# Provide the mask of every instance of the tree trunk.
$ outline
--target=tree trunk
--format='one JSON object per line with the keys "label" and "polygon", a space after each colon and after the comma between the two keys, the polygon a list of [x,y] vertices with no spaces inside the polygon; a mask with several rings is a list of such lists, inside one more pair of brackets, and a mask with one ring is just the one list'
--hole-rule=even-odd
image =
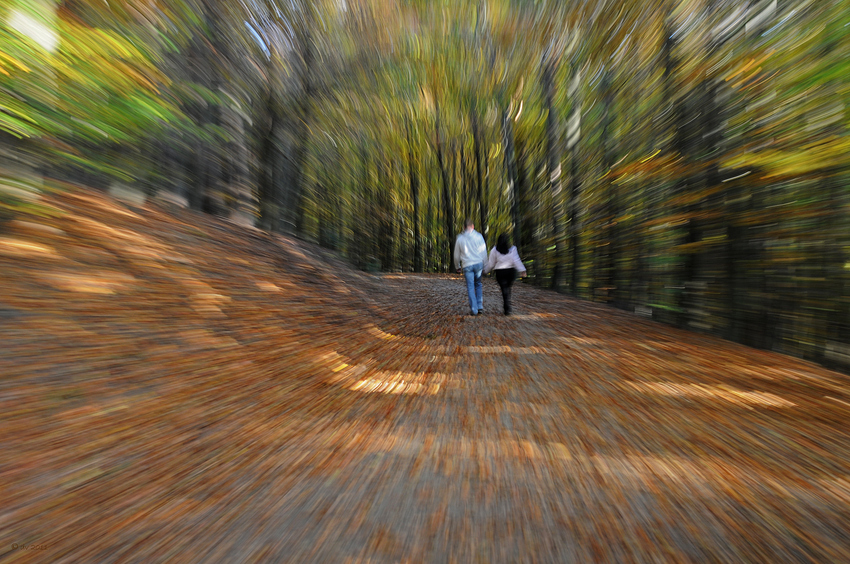
{"label": "tree trunk", "polygon": [[417,163],[414,156],[413,140],[411,134],[411,125],[408,118],[407,123],[408,164],[409,178],[413,208],[413,218],[412,218],[414,237],[414,260],[413,262],[414,272],[420,273],[423,269],[422,256],[422,244],[420,232],[420,208],[419,185],[419,178],[417,168]]}
{"label": "tree trunk", "polygon": [[573,296],[578,296],[578,282],[580,273],[579,256],[579,219],[578,215],[579,203],[579,193],[580,187],[578,175],[578,144],[581,137],[581,103],[579,95],[579,73],[574,63],[571,67],[571,80],[569,90],[569,95],[571,102],[571,107],[568,121],[567,144],[570,155],[570,177],[568,198],[569,204],[569,234],[570,274],[570,291]]}
{"label": "tree trunk", "polygon": [[570,207],[570,222],[569,247],[571,268],[570,291],[573,296],[578,296],[578,287],[580,271],[579,254],[579,239],[580,233],[579,228],[578,205],[580,186],[578,178],[578,154],[577,150],[574,146],[571,150],[570,161],[571,170],[570,175],[569,195]]}
{"label": "tree trunk", "polygon": [[515,152],[514,136],[511,117],[507,106],[503,112],[503,133],[505,169],[507,176],[507,180],[511,201],[511,216],[513,227],[513,239],[515,244],[519,245],[520,235],[520,208],[519,204],[520,198]]}
{"label": "tree trunk", "polygon": [[281,206],[280,195],[275,188],[275,179],[277,168],[277,151],[275,139],[278,117],[277,112],[273,105],[272,95],[270,91],[266,103],[271,120],[268,130],[263,133],[259,158],[260,164],[259,192],[260,206],[260,221],[263,228],[274,231],[278,231],[279,207]]}
{"label": "tree trunk", "polygon": [[558,123],[555,102],[555,61],[548,61],[543,68],[543,86],[547,111],[546,132],[546,148],[548,171],[548,189],[552,197],[553,223],[553,232],[555,251],[553,263],[553,274],[551,284],[552,289],[560,290],[563,286],[564,270],[563,266],[564,240],[564,212],[561,179],[561,160],[558,130]]}
{"label": "tree trunk", "polygon": [[[744,199],[743,192],[734,181],[727,191],[728,209],[731,219],[728,229],[726,255],[727,262],[726,267],[729,326],[726,337],[737,342],[744,342],[744,335],[746,324],[746,302],[743,298],[748,290],[745,283],[746,279],[746,271],[745,267],[747,258],[746,247],[746,227],[741,225],[740,221],[746,213],[749,205],[745,206],[740,202]],[[751,198],[746,198],[748,203],[752,202]]]}
{"label": "tree trunk", "polygon": [[309,139],[309,129],[308,124],[311,118],[312,100],[313,94],[312,67],[314,60],[311,31],[308,23],[304,28],[303,35],[299,34],[298,50],[301,56],[300,79],[302,90],[297,106],[297,114],[295,118],[295,148],[292,163],[291,189],[294,196],[295,207],[290,213],[290,217],[295,216],[295,232],[303,233],[305,225],[304,208],[306,197],[304,183],[304,170]]}
{"label": "tree trunk", "polygon": [[515,138],[515,149],[517,169],[517,191],[520,196],[519,203],[519,210],[520,222],[518,235],[516,235],[515,243],[518,247],[522,256],[530,255],[532,247],[534,225],[531,210],[532,191],[528,179],[527,168],[527,153],[524,139],[520,136]]}
{"label": "tree trunk", "polygon": [[473,147],[476,166],[476,185],[479,208],[480,220],[479,229],[482,234],[487,235],[487,227],[486,222],[488,214],[486,196],[482,176],[481,137],[481,133],[478,119],[477,106],[473,106],[471,113],[471,118],[473,137]]}
{"label": "tree trunk", "polygon": [[[665,151],[670,161],[679,160],[685,154],[684,109],[681,102],[675,98],[675,90],[674,72],[677,64],[673,52],[676,42],[673,36],[673,30],[670,20],[672,16],[668,13],[668,21],[665,25],[665,40],[662,47],[663,77],[664,114],[668,119],[661,120],[662,126],[673,131]],[[662,308],[654,311],[653,316],[660,312],[661,319],[683,325],[686,319],[682,307],[683,289],[671,294],[665,291],[666,287],[683,288],[682,266],[677,265],[663,269],[659,276],[662,281],[658,286],[658,297],[651,297],[653,303],[660,303],[676,312],[671,316]],[[663,200],[683,194],[687,188],[687,180],[678,175],[660,199]],[[668,10],[672,14],[672,7]]]}
{"label": "tree trunk", "polygon": [[377,215],[379,219],[380,258],[382,271],[391,271],[393,268],[393,251],[394,247],[393,234],[393,219],[392,204],[389,189],[389,177],[388,164],[382,152],[378,165],[377,200],[378,206]]}
{"label": "tree trunk", "polygon": [[370,201],[370,156],[365,146],[360,146],[361,164],[361,177],[359,189],[355,192],[358,194],[359,210],[352,229],[354,240],[352,246],[355,250],[358,259],[357,263],[361,269],[368,270],[372,261],[371,252],[372,243],[375,238],[371,229],[371,223],[373,215],[372,211],[369,207]]}
{"label": "tree trunk", "polygon": [[602,134],[603,156],[603,165],[607,174],[604,183],[605,196],[603,212],[603,228],[602,265],[603,301],[619,305],[620,289],[620,282],[618,273],[619,231],[617,223],[619,216],[618,210],[619,204],[614,184],[611,177],[612,168],[615,160],[614,152],[613,127],[613,91],[611,81],[611,71],[606,69],[601,82],[603,105],[603,129]]}
{"label": "tree trunk", "polygon": [[460,143],[460,184],[461,182],[460,195],[461,202],[460,209],[462,218],[471,217],[470,203],[469,184],[468,180],[465,147],[465,143]]}
{"label": "tree trunk", "polygon": [[[433,271],[435,252],[433,243],[435,239],[434,235],[435,209],[434,197],[432,191],[426,191],[426,198],[425,239],[426,244],[425,247],[425,263],[424,267],[427,272]],[[426,186],[430,185],[433,186],[432,178],[428,176]]]}
{"label": "tree trunk", "polygon": [[253,226],[257,215],[258,206],[256,197],[249,178],[249,167],[251,155],[248,145],[248,137],[246,133],[245,122],[241,111],[236,107],[228,109],[226,113],[226,123],[232,139],[229,154],[230,175],[229,184],[229,192],[232,199],[232,207],[230,211],[230,219],[242,225]]}
{"label": "tree trunk", "polygon": [[[225,147],[218,141],[214,140],[206,146],[207,151],[204,157],[203,167],[204,173],[203,207],[205,212],[217,215],[227,215],[227,208],[224,197],[225,189],[222,164],[224,160]],[[205,68],[203,73],[208,80],[208,86],[215,94],[220,94],[223,81],[219,66],[225,64],[227,53],[227,46],[220,40],[221,36],[219,16],[215,8],[206,0],[203,5],[205,23],[209,28],[211,36],[211,49],[204,49]],[[208,106],[208,111],[205,117],[213,127],[218,128],[222,126],[222,111],[219,103],[213,103]]]}
{"label": "tree trunk", "polygon": [[446,266],[448,272],[452,270],[454,263],[453,249],[454,247],[454,216],[450,191],[450,183],[443,156],[441,125],[439,106],[436,109],[436,121],[435,125],[436,133],[436,149],[438,164],[440,171],[442,183],[443,205],[445,228],[445,239],[448,245],[448,254],[449,260]]}

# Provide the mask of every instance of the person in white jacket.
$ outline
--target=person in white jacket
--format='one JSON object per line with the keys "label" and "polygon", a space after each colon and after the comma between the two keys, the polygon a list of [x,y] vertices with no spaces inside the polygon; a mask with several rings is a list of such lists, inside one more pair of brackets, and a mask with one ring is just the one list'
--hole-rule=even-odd
{"label": "person in white jacket", "polygon": [[475,316],[483,312],[483,290],[482,275],[487,256],[486,242],[481,234],[474,229],[474,222],[468,218],[465,223],[465,231],[458,235],[454,247],[454,260],[457,273],[463,272],[467,287],[471,315]]}
{"label": "person in white jacket", "polygon": [[510,315],[511,311],[511,287],[518,272],[521,277],[525,277],[527,272],[518,254],[516,246],[511,246],[507,234],[502,234],[498,237],[497,244],[490,251],[485,273],[494,271],[503,296],[504,310],[504,315]]}

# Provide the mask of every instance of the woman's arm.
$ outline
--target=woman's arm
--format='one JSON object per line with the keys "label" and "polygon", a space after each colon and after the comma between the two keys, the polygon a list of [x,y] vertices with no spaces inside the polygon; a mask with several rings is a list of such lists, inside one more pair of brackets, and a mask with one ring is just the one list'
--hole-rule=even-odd
{"label": "woman's arm", "polygon": [[496,261],[496,249],[494,246],[490,251],[487,264],[484,269],[484,273],[487,274],[492,271]]}
{"label": "woman's arm", "polygon": [[512,261],[514,267],[518,272],[523,273],[527,270],[524,265],[520,259],[517,248],[515,246],[510,249],[509,255]]}

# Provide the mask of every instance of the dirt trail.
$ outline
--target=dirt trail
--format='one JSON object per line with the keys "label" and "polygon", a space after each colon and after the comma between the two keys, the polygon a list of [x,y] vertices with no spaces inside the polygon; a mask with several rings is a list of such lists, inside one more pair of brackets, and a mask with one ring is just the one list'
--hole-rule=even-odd
{"label": "dirt trail", "polygon": [[846,424],[850,408],[847,377],[789,358],[662,326],[624,313],[517,284],[514,317],[499,316],[498,287],[487,280],[484,316],[467,317],[462,279],[443,275],[364,275],[308,244],[247,231],[198,216],[174,216],[159,210],[126,208],[92,192],[54,198],[60,217],[13,222],[0,237],[0,490],[1,560],[45,562],[455,562],[459,563],[534,562],[850,562],[850,446]]}

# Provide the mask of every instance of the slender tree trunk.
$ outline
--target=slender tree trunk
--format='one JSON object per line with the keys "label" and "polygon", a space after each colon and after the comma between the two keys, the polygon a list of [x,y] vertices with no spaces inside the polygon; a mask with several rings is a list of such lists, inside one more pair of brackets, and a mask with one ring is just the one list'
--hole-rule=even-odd
{"label": "slender tree trunk", "polygon": [[555,61],[548,61],[543,68],[543,83],[545,102],[547,110],[546,133],[546,149],[548,169],[548,186],[552,199],[553,219],[553,231],[555,251],[553,263],[553,274],[551,284],[553,289],[559,290],[563,287],[564,269],[563,261],[564,247],[564,211],[561,178],[561,161],[557,113],[555,105]]}
{"label": "slender tree trunk", "polygon": [[[705,210],[712,205],[710,190],[720,183],[717,155],[720,143],[720,125],[719,114],[722,110],[717,101],[718,80],[706,71],[697,89],[697,99],[700,107],[693,110],[701,117],[691,135],[691,147],[696,149],[691,156],[692,163],[702,165],[702,171],[692,178],[693,187],[702,192],[698,201],[684,207],[687,215],[686,240],[688,248],[685,259],[683,284],[684,290],[681,295],[680,316],[680,325],[705,328],[705,320],[693,318],[697,313],[707,309],[705,292],[700,292],[702,272],[706,270],[707,252],[702,244],[703,234],[707,227],[706,221],[703,217]],[[706,60],[712,60],[721,45],[715,41],[710,39],[706,51]],[[706,9],[711,14],[719,5],[718,0],[708,0]]]}
{"label": "slender tree trunk", "polygon": [[436,121],[435,125],[436,133],[436,148],[438,164],[440,171],[442,183],[443,205],[445,228],[445,236],[448,246],[448,254],[449,260],[446,266],[448,272],[453,268],[454,260],[453,252],[454,244],[454,216],[450,191],[450,183],[443,156],[443,151],[440,114],[439,107],[436,108]]}
{"label": "slender tree trunk", "polygon": [[330,248],[329,225],[329,219],[326,206],[329,196],[329,192],[326,181],[319,180],[316,184],[315,188],[317,197],[319,203],[315,212],[317,223],[317,229],[318,243],[321,247]]}
{"label": "slender tree trunk", "polygon": [[[209,158],[209,142],[200,138],[196,138],[190,155],[187,162],[187,170],[190,181],[187,197],[189,208],[199,211],[204,211],[205,195],[207,191],[206,163]],[[193,38],[190,44],[187,60],[191,69],[190,75],[194,81],[208,88],[209,70],[208,55],[203,44],[199,38]],[[203,129],[209,121],[209,117],[205,103],[191,103],[187,111],[197,124],[199,129]]]}
{"label": "slender tree trunk", "polygon": [[449,197],[450,197],[453,210],[462,210],[455,197],[458,178],[457,174],[458,154],[456,148],[456,140],[451,140],[448,144],[448,154],[446,155],[447,161],[447,169],[449,181]]}
{"label": "slender tree trunk", "polygon": [[[673,37],[673,30],[669,20],[665,27],[665,40],[662,50],[662,58],[664,62],[663,83],[663,89],[666,108],[665,113],[670,116],[665,121],[668,128],[673,130],[670,144],[667,148],[668,158],[672,161],[683,161],[687,154],[687,142],[684,101],[676,99],[674,73],[677,63],[673,55],[673,51],[676,43]],[[671,320],[680,326],[686,326],[688,321],[686,288],[689,268],[687,263],[688,257],[679,257],[681,264],[675,266],[669,274],[665,273],[663,277],[669,281],[669,286],[678,288],[678,293],[671,295],[667,294],[662,296],[658,301],[675,309],[676,313]],[[669,194],[674,197],[687,193],[689,184],[687,177],[679,175],[670,187]],[[689,233],[684,241],[689,241]]]}
{"label": "slender tree trunk", "polygon": [[517,191],[520,196],[519,201],[519,212],[520,220],[519,233],[516,237],[515,243],[520,250],[522,256],[529,255],[532,247],[534,225],[531,216],[531,209],[532,192],[527,173],[528,157],[525,142],[521,135],[515,138],[516,145],[515,149],[517,168]]}
{"label": "slender tree trunk", "polygon": [[471,113],[471,118],[473,137],[473,147],[476,166],[476,184],[479,207],[480,221],[479,229],[482,234],[487,235],[487,226],[486,222],[488,214],[487,205],[487,200],[482,175],[481,138],[480,126],[478,121],[477,106],[473,106]]}
{"label": "slender tree trunk", "polygon": [[262,138],[260,154],[260,176],[259,180],[260,214],[261,223],[264,228],[274,231],[278,231],[279,208],[282,204],[279,193],[275,189],[275,178],[277,166],[277,152],[275,138],[278,119],[277,113],[273,107],[270,93],[267,103],[267,107],[270,113],[271,121],[269,128]]}
{"label": "slender tree trunk", "polygon": [[607,175],[604,181],[605,199],[603,214],[604,227],[603,231],[604,235],[602,257],[602,262],[604,293],[603,302],[613,302],[619,306],[620,284],[618,269],[619,239],[618,234],[619,204],[614,184],[611,177],[612,168],[615,161],[613,133],[613,91],[611,81],[611,70],[606,70],[601,83],[603,102],[603,129],[602,133],[603,155],[603,162]]}
{"label": "slender tree trunk", "polygon": [[[703,196],[699,200],[684,207],[688,217],[686,231],[686,241],[688,248],[685,258],[683,283],[684,287],[680,309],[683,313],[680,323],[684,326],[690,326],[696,323],[703,327],[703,321],[694,318],[695,312],[705,310],[700,306],[705,297],[699,294],[699,279],[706,260],[706,250],[694,248],[702,241],[704,228],[701,217],[705,209],[712,203]],[[720,183],[716,153],[718,149],[718,125],[717,115],[720,110],[716,102],[716,83],[710,78],[705,78],[699,87],[699,98],[702,111],[702,119],[696,129],[694,144],[702,149],[703,172],[695,179],[694,185],[706,193]]]}
{"label": "slender tree trunk", "polygon": [[571,78],[569,92],[571,107],[568,121],[567,142],[570,158],[570,177],[568,198],[569,204],[569,231],[570,277],[570,291],[573,296],[578,296],[578,282],[580,273],[579,254],[579,191],[580,190],[578,160],[578,148],[581,137],[581,104],[579,84],[580,78],[577,66],[574,62],[571,66]]}
{"label": "slender tree trunk", "polygon": [[502,130],[503,133],[505,168],[511,201],[511,216],[513,227],[513,238],[516,245],[520,245],[520,198],[519,185],[517,177],[517,166],[516,162],[514,136],[511,117],[507,106],[503,111]]}
{"label": "slender tree trunk", "polygon": [[312,73],[312,66],[314,62],[314,55],[312,41],[312,34],[309,26],[312,22],[307,23],[298,45],[298,49],[302,59],[300,70],[301,93],[297,107],[297,114],[295,118],[295,146],[292,163],[293,167],[292,174],[291,187],[295,204],[289,215],[295,217],[295,231],[303,234],[305,221],[304,212],[306,193],[304,183],[304,171],[309,140],[309,123],[311,119],[312,101],[314,87]]}
{"label": "slender tree trunk", "polygon": [[[634,266],[629,276],[630,280],[628,298],[630,311],[636,311],[639,305],[643,311],[648,303],[647,267],[650,248],[650,242],[647,229],[646,230],[650,206],[648,202],[651,198],[651,183],[643,181],[637,181],[630,204],[635,211],[628,233],[636,235],[637,241],[634,241],[635,237],[624,236],[626,246],[630,246],[634,257]],[[654,152],[656,141],[652,128],[646,137],[637,137],[636,132],[640,130],[641,126],[647,115],[638,111],[641,93],[639,89],[633,86],[631,95],[629,108],[635,108],[630,117],[632,136],[636,138],[632,149],[649,153]],[[648,72],[638,73],[635,79],[640,80],[648,80]]]}
{"label": "slender tree trunk", "polygon": [[580,273],[579,252],[579,240],[580,232],[579,227],[578,204],[580,190],[580,186],[578,176],[578,155],[575,147],[571,149],[570,162],[571,169],[570,174],[570,187],[569,191],[570,209],[570,250],[571,273],[570,290],[572,295],[578,296],[578,286]]}
{"label": "slender tree trunk", "polygon": [[390,197],[389,184],[389,175],[388,164],[384,155],[381,154],[377,169],[378,170],[377,197],[379,225],[381,268],[385,271],[390,271],[394,268],[393,259],[394,252],[393,227],[393,205]]}
{"label": "slender tree trunk", "polygon": [[250,154],[244,119],[240,111],[236,108],[229,108],[226,113],[226,122],[231,133],[233,141],[229,153],[230,174],[229,191],[234,204],[230,212],[230,218],[239,224],[253,226],[257,215],[257,200],[251,184],[249,176]]}
{"label": "slender tree trunk", "polygon": [[[226,215],[226,205],[224,199],[224,186],[223,177],[224,147],[216,140],[207,145],[207,153],[204,157],[203,167],[204,171],[204,211],[217,215]],[[216,8],[206,0],[203,7],[205,22],[210,31],[212,45],[212,49],[204,49],[206,66],[204,74],[208,80],[208,86],[214,93],[219,94],[223,83],[220,68],[226,64],[227,46],[221,41],[220,22]],[[215,128],[222,127],[222,111],[218,102],[209,106],[206,118]]]}
{"label": "slender tree trunk", "polygon": [[344,183],[337,186],[336,203],[336,232],[337,250],[341,253],[347,253],[346,242],[346,226],[348,222],[347,216],[350,211],[346,205],[348,199],[343,195],[346,194]]}
{"label": "slender tree trunk", "polygon": [[[845,193],[839,181],[839,170],[828,171],[829,177],[829,200],[831,208],[826,227],[828,235],[827,239],[829,246],[830,270],[825,273],[827,280],[834,285],[830,290],[830,295],[836,297],[829,315],[827,330],[829,335],[837,342],[846,345],[850,344],[850,301],[848,293],[850,278],[847,273],[847,232],[846,202]],[[845,206],[841,205],[844,200]]]}
{"label": "slender tree trunk", "polygon": [[551,207],[548,203],[547,197],[549,188],[548,179],[540,179],[545,173],[547,164],[544,159],[537,159],[532,169],[531,182],[531,189],[533,196],[532,219],[530,219],[531,231],[531,246],[533,250],[533,276],[542,283],[547,273],[548,266],[545,261],[546,251],[544,240],[547,236],[546,230],[551,223],[546,215],[551,212]]}
{"label": "slender tree trunk", "polygon": [[[820,230],[823,235],[815,246],[817,261],[815,268],[816,280],[811,282],[810,294],[814,301],[816,319],[813,339],[816,350],[814,358],[821,363],[831,361],[826,355],[828,349],[832,349],[841,339],[846,330],[848,319],[843,315],[846,311],[842,298],[844,293],[843,282],[846,262],[843,250],[844,234],[840,228],[841,196],[845,188],[838,178],[839,171],[827,169],[822,171],[822,176],[818,184],[817,194],[823,199],[820,226]],[[778,318],[777,312],[771,312],[771,317]]]}
{"label": "slender tree trunk", "polygon": [[[434,233],[434,221],[435,207],[432,191],[427,191],[425,199],[426,200],[425,237],[425,263],[424,267],[426,272],[432,272],[435,258],[435,252],[433,243],[435,238]],[[433,186],[432,178],[426,176],[426,186],[430,185]]]}
{"label": "slender tree trunk", "polygon": [[[727,192],[727,197],[729,201],[728,209],[731,219],[728,230],[726,255],[727,259],[726,267],[728,284],[728,304],[729,328],[726,337],[737,342],[743,342],[746,322],[745,310],[745,301],[741,298],[748,292],[745,285],[746,235],[746,228],[739,223],[746,212],[746,208],[740,202],[743,198],[741,190],[734,182]],[[747,198],[748,202],[752,200]]]}
{"label": "slender tree trunk", "polygon": [[357,190],[359,206],[359,212],[352,229],[354,240],[352,246],[357,254],[359,267],[364,270],[369,270],[372,259],[370,255],[372,243],[375,238],[371,229],[371,225],[373,214],[369,207],[370,199],[370,155],[365,146],[360,146],[361,166],[361,177],[359,189]]}
{"label": "slender tree trunk", "polygon": [[462,217],[470,217],[469,192],[469,184],[468,180],[465,147],[465,143],[460,143],[460,181],[461,185],[460,194],[461,202],[460,209]]}
{"label": "slender tree trunk", "polygon": [[420,273],[423,269],[422,256],[422,242],[420,232],[420,209],[419,178],[417,168],[418,164],[414,156],[413,140],[411,133],[412,127],[408,118],[406,126],[408,149],[408,164],[409,178],[413,208],[413,218],[412,218],[414,237],[414,260],[413,262],[414,272]]}
{"label": "slender tree trunk", "polygon": [[[681,280],[681,292],[679,296],[678,311],[678,325],[684,328],[690,324],[692,311],[695,304],[693,293],[695,288],[694,284],[697,270],[696,255],[693,247],[698,241],[700,229],[697,224],[695,204],[691,203],[683,207],[683,211],[686,216],[685,237],[686,252],[683,257]],[[680,184],[680,193],[685,195],[689,184],[693,184],[693,178]]]}

